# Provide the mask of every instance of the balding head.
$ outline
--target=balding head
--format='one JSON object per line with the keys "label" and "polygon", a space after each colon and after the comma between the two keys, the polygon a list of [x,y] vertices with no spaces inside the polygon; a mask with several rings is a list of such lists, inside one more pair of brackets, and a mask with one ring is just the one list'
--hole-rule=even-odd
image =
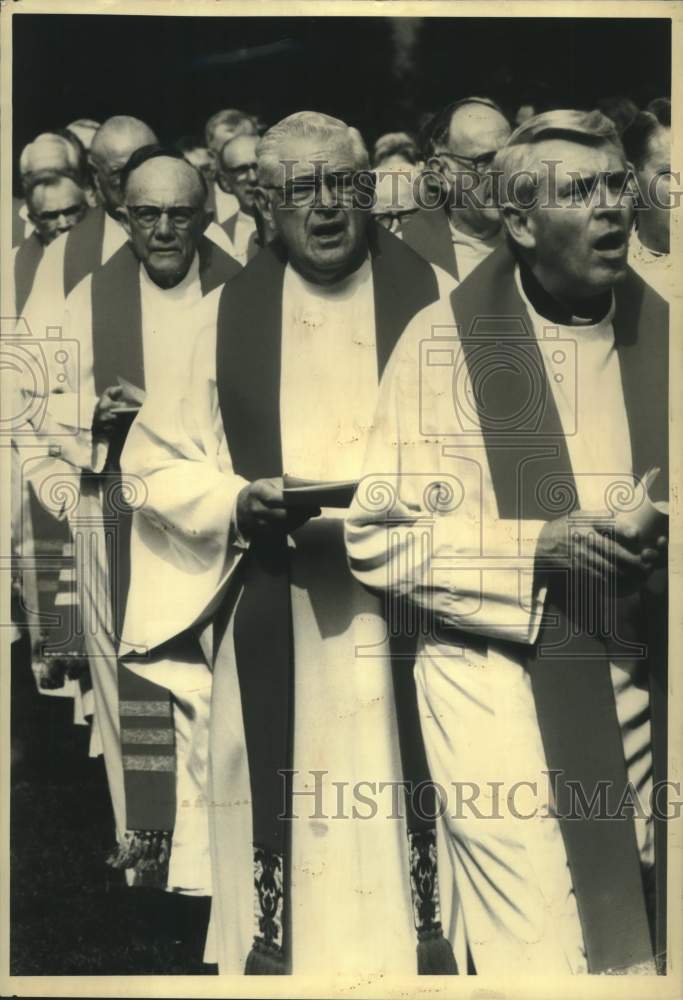
{"label": "balding head", "polygon": [[455,227],[466,234],[483,239],[492,238],[500,228],[500,218],[490,196],[490,169],[494,156],[507,140],[511,130],[506,118],[494,102],[484,97],[468,97],[449,105],[438,114],[430,126],[425,146],[429,168],[438,174],[443,188],[448,194],[448,211]]}
{"label": "balding head", "polygon": [[150,277],[160,288],[174,287],[184,279],[190,267],[208,220],[204,207],[206,195],[205,183],[198,170],[181,157],[152,146],[140,151],[138,164],[135,156],[124,173],[124,224],[130,236],[134,251]]}
{"label": "balding head", "polygon": [[94,136],[100,127],[100,123],[94,120],[85,118],[81,118],[69,123],[66,128],[78,137],[86,150],[90,149]]}
{"label": "balding head", "polygon": [[482,103],[465,103],[453,112],[449,127],[446,148],[468,157],[476,157],[482,150],[495,152],[505,142],[511,131],[507,120],[500,110]]}
{"label": "balding head", "polygon": [[[206,195],[204,183],[199,170],[182,157],[160,154],[146,159],[137,166],[134,160],[124,173],[124,184],[123,197],[124,205],[134,204],[148,198],[166,199],[168,204],[175,203],[203,207]],[[145,204],[157,203],[147,200]]]}
{"label": "balding head", "polygon": [[95,134],[90,149],[89,156],[95,178],[97,190],[104,205],[111,214],[121,207],[122,199],[120,179],[122,170],[133,153],[143,146],[156,143],[157,139],[150,127],[138,119],[128,116],[115,116],[105,121]]}

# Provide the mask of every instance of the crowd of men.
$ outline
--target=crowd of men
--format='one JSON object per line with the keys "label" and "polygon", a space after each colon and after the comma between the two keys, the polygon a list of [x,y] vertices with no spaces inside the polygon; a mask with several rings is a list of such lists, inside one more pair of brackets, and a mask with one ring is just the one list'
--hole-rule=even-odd
{"label": "crowd of men", "polygon": [[[320,112],[297,111],[271,126],[235,108],[212,114],[203,133],[163,146],[150,125],[125,114],[39,134],[20,154],[21,197],[14,198],[12,272],[15,431],[12,450],[15,637],[29,634],[38,692],[74,697],[74,720],[90,727],[90,755],[103,754],[112,805],[112,865],[135,887],[212,900],[203,961],[232,974],[554,974],[660,972],[666,967],[665,829],[666,693],[668,370],[670,103],[663,97],[641,110],[625,99],[590,110],[519,108],[514,122],[487,96],[462,96],[430,118],[418,140],[403,130],[380,136],[370,153],[355,126]],[[597,810],[575,808],[604,786]]]}

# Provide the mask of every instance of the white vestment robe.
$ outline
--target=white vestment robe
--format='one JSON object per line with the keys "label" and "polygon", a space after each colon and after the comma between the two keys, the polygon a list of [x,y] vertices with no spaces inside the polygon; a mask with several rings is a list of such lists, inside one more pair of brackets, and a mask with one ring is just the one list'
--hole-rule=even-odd
{"label": "white vestment robe", "polygon": [[248,215],[240,210],[236,214],[234,233],[231,240],[231,244],[232,248],[229,252],[242,266],[246,266],[248,259],[247,253],[250,239],[252,235],[257,232],[255,220],[253,216]]}
{"label": "white vestment robe", "polygon": [[[376,816],[361,819],[373,810],[353,797],[359,782],[391,782],[401,778],[390,665],[380,602],[357,584],[348,571],[343,543],[344,511],[326,509],[290,536],[292,613],[295,657],[294,785],[291,870],[293,973],[386,974],[416,972],[416,940],[412,918],[405,822],[391,818],[391,788],[361,786],[361,793],[377,801]],[[233,526],[236,497],[246,482],[233,471],[220,411],[216,383],[216,322],[199,339],[190,380],[180,399],[147,401],[129,436],[122,457],[123,471],[143,478],[148,499],[136,517],[130,603],[124,631],[125,641],[151,648],[192,625],[200,627],[207,656],[212,658],[211,627],[202,627],[243,554]],[[314,287],[287,265],[283,288],[280,400],[283,468],[290,475],[330,481],[358,477],[377,394],[373,278],[368,260],[358,271],[333,288]],[[211,838],[214,888],[212,923],[220,973],[241,973],[254,935],[251,796],[231,619],[215,660],[211,716]],[[441,889],[445,932],[449,935],[449,879]],[[439,273],[440,287],[455,287],[449,276]]]}
{"label": "white vestment robe", "polygon": [[463,281],[476,266],[484,260],[500,245],[501,239],[500,233],[491,239],[481,239],[467,234],[457,229],[449,219],[449,228],[453,246],[453,251],[455,256],[459,282]]}
{"label": "white vestment robe", "polygon": [[[74,502],[68,512],[75,543],[79,594],[95,698],[96,743],[90,750],[103,749],[119,841],[126,830],[124,784],[120,741],[116,650],[114,645],[109,572],[105,546],[100,495],[79,491],[81,471],[103,472],[109,447],[107,440],[92,437],[92,420],[98,400],[93,367],[91,276],[86,276],[68,296],[63,322],[67,338],[77,340],[79,350],[70,354],[65,369],[65,392],[51,395],[42,432],[61,448],[62,457],[74,468]],[[208,711],[212,675],[204,663],[186,662],[186,658],[167,667],[159,663],[153,680],[172,690],[177,757],[177,819],[169,870],[169,888],[209,895],[211,890],[205,793],[207,774]],[[183,281],[174,288],[160,289],[139,265],[143,358],[147,398],[176,398],[187,374],[196,335],[215,309],[217,290],[203,298],[199,275],[198,255]],[[148,580],[145,585],[163,587],[163,581]]]}
{"label": "white vestment robe", "polygon": [[[64,263],[66,243],[69,233],[64,233],[47,246],[36,271],[31,291],[22,313],[33,335],[44,337],[46,327],[57,327],[61,323],[66,301],[64,282]],[[97,266],[104,265],[129,238],[123,226],[105,211],[104,216],[104,229],[100,261],[93,262],[93,271]],[[222,229],[214,222],[210,222],[205,231],[205,235],[227,253],[231,253],[231,243]]]}
{"label": "white vestment robe", "polygon": [[659,293],[667,302],[671,303],[675,291],[677,270],[675,266],[670,253],[658,253],[645,246],[640,239],[635,224],[630,234],[628,262],[640,277]]}
{"label": "white vestment robe", "polygon": [[[355,576],[366,585],[382,590],[397,588],[447,623],[474,635],[472,646],[450,644],[433,635],[422,639],[416,665],[418,699],[431,777],[446,789],[449,847],[469,945],[478,974],[545,975],[587,972],[582,934],[559,822],[552,814],[545,758],[530,681],[524,666],[525,647],[536,641],[546,591],[534,589],[534,557],[537,539],[544,522],[500,520],[476,407],[466,404],[465,381],[457,382],[460,410],[454,407],[456,359],[462,365],[450,302],[440,302],[427,308],[411,322],[385,373],[362,481],[347,520],[347,547]],[[557,327],[540,317],[527,301],[517,274],[517,283],[534,328],[566,438],[582,510],[604,512],[609,484],[631,478],[631,447],[610,312],[598,325]],[[610,665],[629,778],[638,792],[644,813],[649,813],[652,770],[648,692],[633,684],[636,663],[620,660]],[[653,864],[653,833],[650,815],[635,824],[642,865]],[[427,484],[441,482],[441,506],[432,514],[425,500]],[[394,499],[372,509],[373,483]],[[388,509],[404,520],[388,529],[385,520]],[[413,547],[425,531],[430,539],[428,548]],[[543,337],[547,327],[557,328],[559,337]]]}
{"label": "white vestment robe", "polygon": [[220,225],[237,212],[239,208],[239,203],[235,195],[231,193],[223,191],[217,183],[214,183],[213,188],[215,211],[215,221]]}

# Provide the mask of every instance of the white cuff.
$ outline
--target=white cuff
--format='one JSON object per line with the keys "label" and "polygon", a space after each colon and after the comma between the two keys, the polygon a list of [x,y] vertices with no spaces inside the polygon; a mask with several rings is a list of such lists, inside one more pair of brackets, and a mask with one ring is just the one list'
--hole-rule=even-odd
{"label": "white cuff", "polygon": [[434,526],[431,586],[441,607],[434,609],[460,629],[487,636],[532,645],[537,639],[546,596],[546,586],[538,586],[535,574],[535,555],[538,537],[545,521],[499,520],[486,524],[482,532],[466,528],[457,519],[446,516],[438,519]]}
{"label": "white cuff", "polygon": [[241,550],[247,550],[249,547],[249,541],[243,536],[238,527],[237,514],[237,508],[239,492],[233,504],[230,518],[229,545]]}

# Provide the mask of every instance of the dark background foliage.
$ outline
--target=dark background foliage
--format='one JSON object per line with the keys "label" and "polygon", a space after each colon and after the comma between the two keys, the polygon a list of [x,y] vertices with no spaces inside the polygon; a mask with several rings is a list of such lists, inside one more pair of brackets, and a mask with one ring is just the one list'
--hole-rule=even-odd
{"label": "dark background foliage", "polygon": [[525,99],[534,99],[546,106],[591,107],[599,97],[623,93],[641,104],[670,92],[670,21],[666,19],[467,18],[215,17],[72,15],[18,15],[13,19],[14,75],[14,155],[39,132],[84,116],[101,121],[115,113],[133,114],[147,121],[167,141],[189,133],[200,133],[208,116],[222,107],[236,107],[260,114],[268,124],[295,110],[323,110],[358,126],[370,143],[383,131],[416,128],[424,114],[466,94],[485,94],[499,100],[510,113]]}

